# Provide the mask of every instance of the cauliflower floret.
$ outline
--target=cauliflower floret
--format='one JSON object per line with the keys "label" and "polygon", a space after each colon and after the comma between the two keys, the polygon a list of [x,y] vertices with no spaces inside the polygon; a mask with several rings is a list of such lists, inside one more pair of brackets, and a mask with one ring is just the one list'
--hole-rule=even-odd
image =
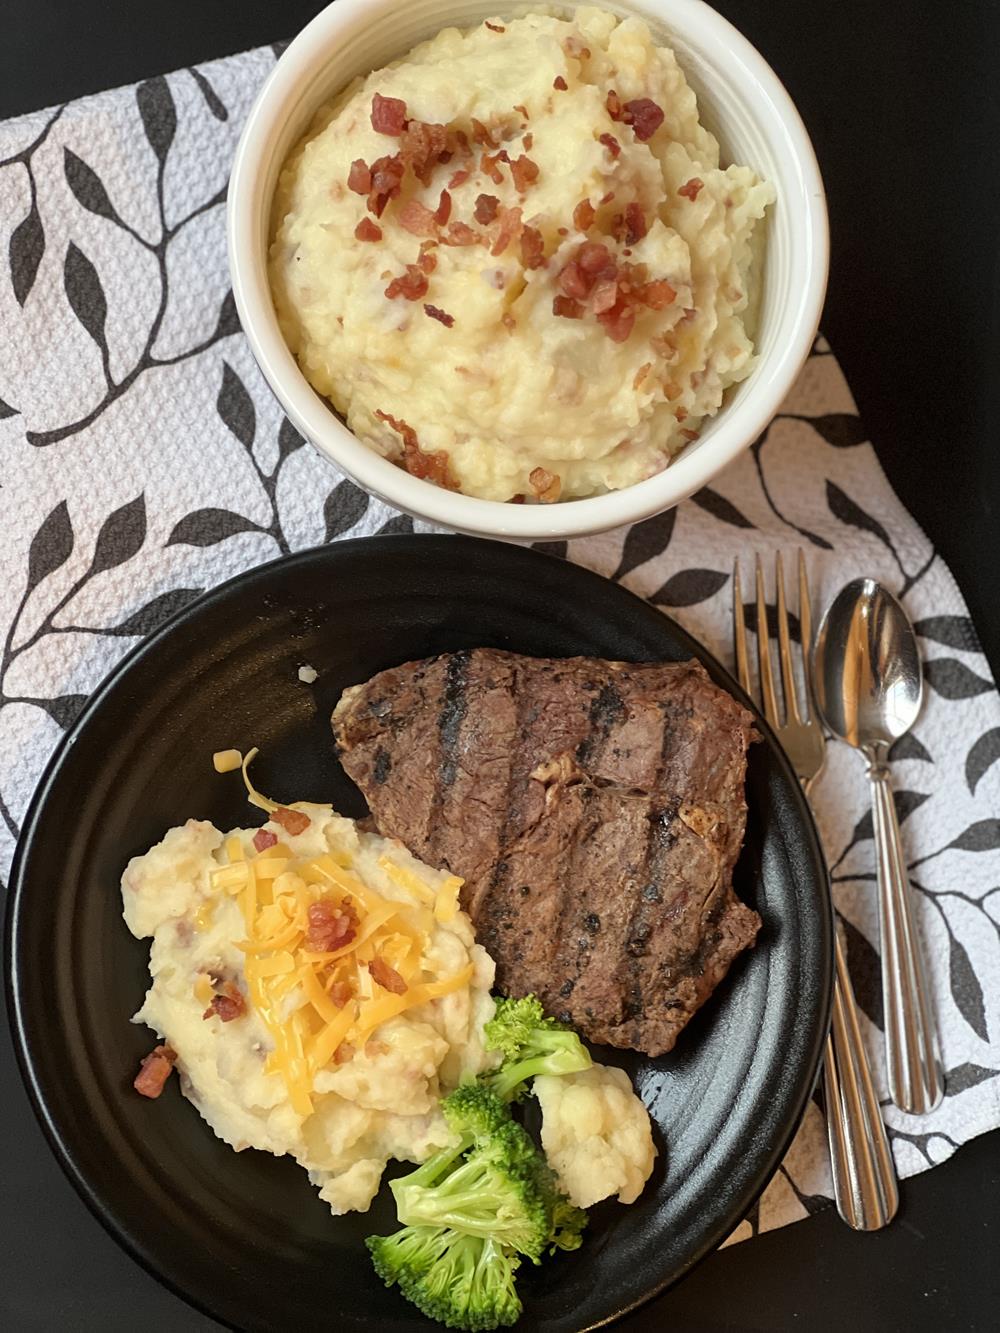
{"label": "cauliflower floret", "polygon": [[596,1064],[577,1073],[559,1076],[541,1075],[534,1078],[533,1089],[542,1110],[541,1141],[547,1160],[555,1172],[561,1187],[575,1205],[585,1208],[616,1193],[620,1202],[630,1204],[638,1197],[652,1170],[656,1152],[652,1139],[649,1116],[642,1101],[635,1095],[628,1077],[621,1069]]}

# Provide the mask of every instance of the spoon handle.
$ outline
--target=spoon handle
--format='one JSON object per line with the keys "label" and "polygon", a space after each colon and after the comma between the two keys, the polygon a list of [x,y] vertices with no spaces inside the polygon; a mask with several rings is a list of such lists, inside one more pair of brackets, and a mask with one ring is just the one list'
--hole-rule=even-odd
{"label": "spoon handle", "polygon": [[870,761],[868,772],[871,788],[878,883],[883,995],[889,1092],[895,1105],[909,1114],[926,1114],[942,1101],[944,1086],[937,1037],[924,966],[888,769],[878,756]]}

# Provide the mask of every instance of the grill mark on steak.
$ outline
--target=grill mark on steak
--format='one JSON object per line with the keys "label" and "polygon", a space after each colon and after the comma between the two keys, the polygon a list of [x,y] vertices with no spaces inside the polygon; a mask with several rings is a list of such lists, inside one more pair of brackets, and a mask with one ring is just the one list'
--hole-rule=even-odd
{"label": "grill mark on steak", "polygon": [[343,767],[364,791],[382,834],[398,837],[418,856],[465,878],[462,901],[497,965],[497,989],[508,994],[536,993],[542,1004],[593,1040],[663,1054],[759,930],[759,917],[734,896],[730,880],[746,822],[743,785],[752,718],[695,663],[625,665],[588,659],[536,660],[486,649],[393,668],[345,694],[333,716]]}

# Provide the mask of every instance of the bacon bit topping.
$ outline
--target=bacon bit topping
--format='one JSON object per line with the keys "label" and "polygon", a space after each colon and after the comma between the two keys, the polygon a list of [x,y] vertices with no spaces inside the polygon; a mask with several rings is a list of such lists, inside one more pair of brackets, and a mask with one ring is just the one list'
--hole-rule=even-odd
{"label": "bacon bit topping", "polygon": [[604,325],[606,333],[613,341],[621,343],[627,340],[635,321],[636,313],[620,295],[614,306],[598,314],[597,318]]}
{"label": "bacon bit topping", "polygon": [[405,165],[400,155],[380,157],[370,167],[372,187],[368,197],[367,207],[376,217],[380,217],[389,199],[398,195],[405,172]]}
{"label": "bacon bit topping", "polygon": [[406,300],[413,301],[420,299],[425,295],[428,289],[427,277],[418,264],[407,264],[405,274],[392,279],[386,288],[384,293],[387,298],[392,299],[401,296]]}
{"label": "bacon bit topping", "polygon": [[521,232],[520,243],[521,260],[525,269],[533,270],[545,265],[544,246],[544,239],[540,231],[526,224]]}
{"label": "bacon bit topping", "polygon": [[402,976],[381,957],[375,957],[368,965],[368,970],[374,981],[380,986],[394,994],[404,994],[408,988],[406,983]]}
{"label": "bacon bit topping", "polygon": [[606,267],[611,262],[611,256],[606,246],[599,242],[586,242],[581,245],[576,257],[582,269],[589,274],[596,274]]}
{"label": "bacon bit topping", "polygon": [[577,319],[581,318],[584,312],[582,305],[576,300],[564,295],[557,295],[553,301],[553,314],[564,318]]}
{"label": "bacon bit topping", "polygon": [[366,162],[362,159],[357,159],[352,162],[348,178],[348,188],[359,195],[367,195],[372,187],[372,181],[371,170]]}
{"label": "bacon bit topping", "polygon": [[356,1052],[354,1045],[346,1041],[342,1041],[337,1048],[333,1056],[333,1060],[336,1065],[344,1064],[353,1059]]}
{"label": "bacon bit topping", "polygon": [[408,472],[419,479],[427,479],[444,488],[453,489],[457,488],[450,474],[448,466],[448,454],[444,451],[437,451],[433,453],[425,453],[420,447],[417,435],[413,428],[406,422],[380,410],[376,410],[375,416],[386,423],[402,437],[404,454],[403,464]]}
{"label": "bacon bit topping", "polygon": [[529,120],[530,118],[529,114],[526,108],[523,104],[515,104],[514,109],[520,113],[524,120]]}
{"label": "bacon bit topping", "polygon": [[337,1008],[342,1009],[346,1003],[350,1000],[352,993],[350,985],[345,981],[338,980],[333,982],[328,991],[331,1000]]}
{"label": "bacon bit topping", "polygon": [[582,199],[575,209],[573,216],[574,225],[580,232],[586,232],[592,224],[596,215],[596,211],[588,199]]}
{"label": "bacon bit topping", "polygon": [[663,334],[665,335],[654,336],[650,339],[650,344],[653,350],[659,355],[670,361],[674,360],[677,355],[677,348],[676,343],[670,334]]}
{"label": "bacon bit topping", "polygon": [[402,135],[407,123],[407,112],[406,103],[400,99],[383,96],[376,92],[373,97],[371,113],[371,125],[376,132],[396,137]]}
{"label": "bacon bit topping", "polygon": [[497,197],[486,194],[480,194],[475,201],[474,216],[476,221],[483,225],[487,225],[495,220],[500,201]]}
{"label": "bacon bit topping", "polygon": [[480,164],[480,170],[497,184],[503,184],[503,176],[497,163],[502,160],[500,154],[492,155],[484,152],[481,157]]}
{"label": "bacon bit topping", "polygon": [[599,136],[599,140],[609,151],[613,158],[618,158],[621,153],[621,146],[617,139],[609,133],[605,132]]}
{"label": "bacon bit topping", "polygon": [[633,388],[638,390],[652,368],[652,363],[648,362],[640,366],[635,375],[633,381]]}
{"label": "bacon bit topping", "polygon": [[650,308],[656,310],[666,309],[676,299],[676,292],[670,283],[665,280],[656,280],[645,284],[638,288],[636,294],[639,300]]}
{"label": "bacon bit topping", "polygon": [[327,898],[309,905],[307,912],[308,925],[303,946],[311,952],[330,952],[350,944],[356,936],[359,924],[359,918],[353,906],[345,899],[339,906]]}
{"label": "bacon bit topping", "polygon": [[140,1095],[154,1100],[159,1097],[177,1059],[176,1052],[168,1045],[163,1044],[155,1047],[152,1052],[142,1059],[140,1069],[133,1082],[133,1086]]}
{"label": "bacon bit topping", "polygon": [[473,141],[483,146],[492,147],[497,147],[496,141],[489,128],[480,121],[473,117],[471,120]]}
{"label": "bacon bit topping", "polygon": [[621,121],[623,118],[622,104],[618,94],[615,90],[610,90],[607,95],[606,102],[606,108],[611,119],[615,121]]}
{"label": "bacon bit topping", "polygon": [[246,1005],[244,997],[238,986],[233,981],[224,981],[220,986],[202,1016],[203,1020],[207,1020],[214,1015],[219,1017],[222,1022],[228,1023],[243,1015],[246,1011]]}
{"label": "bacon bit topping", "polygon": [[454,155],[453,151],[447,149],[438,154],[438,161],[442,164],[450,163]]}
{"label": "bacon bit topping", "polygon": [[674,415],[678,423],[680,423],[687,419],[689,414],[687,409],[680,405],[675,411]]}
{"label": "bacon bit topping", "polygon": [[698,313],[697,308],[685,308],[683,312],[682,322],[689,323],[695,319]]}
{"label": "bacon bit topping", "polygon": [[649,140],[664,121],[664,112],[658,104],[649,98],[641,98],[626,102],[623,108],[625,122],[631,125],[637,138],[642,141]]}
{"label": "bacon bit topping", "polygon": [[466,223],[459,221],[454,221],[449,224],[447,236],[442,237],[442,243],[451,246],[470,246],[479,243],[482,239],[480,235]]}
{"label": "bacon bit topping", "polygon": [[510,162],[511,175],[515,186],[519,193],[524,193],[530,184],[537,180],[539,173],[539,167],[533,160],[522,154],[516,159]]}
{"label": "bacon bit topping", "polygon": [[378,1039],[369,1039],[366,1043],[364,1049],[364,1053],[367,1058],[371,1059],[388,1053],[390,1049],[388,1044]]}
{"label": "bacon bit topping", "polygon": [[593,288],[591,302],[593,311],[598,316],[613,307],[618,299],[618,283],[616,277],[600,278]]}
{"label": "bacon bit topping", "polygon": [[447,190],[442,190],[439,198],[439,202],[437,208],[434,213],[434,220],[440,226],[445,225],[450,217],[452,202],[451,197]]}
{"label": "bacon bit topping", "polygon": [[367,216],[361,219],[357,225],[354,232],[355,237],[360,241],[367,242],[376,242],[382,239],[382,229]]}
{"label": "bacon bit topping", "polygon": [[302,833],[309,827],[310,819],[308,815],[303,812],[279,806],[270,816],[271,821],[277,823],[286,830],[288,834],[295,836]]}
{"label": "bacon bit topping", "polygon": [[419,257],[417,263],[422,272],[429,275],[436,269],[437,263],[437,259],[435,255],[429,252],[422,252]]}
{"label": "bacon bit topping", "polygon": [[448,131],[445,125],[416,121],[410,121],[400,143],[400,154],[404,165],[410,168],[418,179],[425,185],[429,183],[433,167],[440,159],[440,155],[448,150]]}
{"label": "bacon bit topping", "polygon": [[553,88],[562,91],[568,90],[568,85],[564,77],[558,74],[553,81]]}
{"label": "bacon bit topping", "polygon": [[680,432],[687,440],[692,441],[699,437],[699,431],[687,428],[683,428]]}
{"label": "bacon bit topping", "polygon": [[450,329],[454,324],[454,317],[437,307],[433,305],[425,303],[423,308],[428,316],[438,321]]}
{"label": "bacon bit topping", "polygon": [[627,245],[634,245],[646,235],[648,230],[648,223],[641,207],[637,202],[631,202],[626,206],[625,215],[625,240]]}
{"label": "bacon bit topping", "polygon": [[491,23],[487,20],[484,20],[484,26],[496,33],[504,33],[506,30],[504,26]]}
{"label": "bacon bit topping", "polygon": [[544,503],[551,503],[557,501],[561,493],[561,480],[559,476],[551,473],[544,468],[536,467],[529,475],[529,482],[537,498]]}
{"label": "bacon bit topping", "polygon": [[571,260],[563,268],[557,277],[558,285],[565,296],[578,300],[587,296],[590,290],[590,283],[578,262]]}
{"label": "bacon bit topping", "polygon": [[572,33],[563,41],[563,49],[570,55],[580,59],[585,59],[590,57],[590,50],[583,44],[582,39],[578,33]]}
{"label": "bacon bit topping", "polygon": [[501,318],[501,322],[505,328],[507,328],[509,332],[513,332],[516,327],[516,320],[510,312],[505,311]]}
{"label": "bacon bit topping", "polygon": [[615,196],[615,191],[608,191],[599,201],[599,206],[604,206],[614,200]]}
{"label": "bacon bit topping", "polygon": [[453,173],[448,183],[449,190],[455,190],[469,179],[471,173],[467,170],[463,169],[459,169]]}
{"label": "bacon bit topping", "polygon": [[276,834],[269,830],[262,828],[255,833],[253,840],[253,845],[257,852],[262,852],[268,848],[275,845],[278,840]]}
{"label": "bacon bit topping", "polygon": [[532,147],[534,141],[532,132],[525,133],[522,141],[525,149],[529,151]]}
{"label": "bacon bit topping", "polygon": [[491,250],[492,256],[499,256],[506,250],[509,244],[519,236],[522,229],[522,213],[520,207],[508,208],[501,205],[498,210],[499,228]]}
{"label": "bacon bit topping", "polygon": [[693,202],[697,197],[703,186],[703,182],[699,177],[694,177],[677,190],[678,195],[687,198]]}
{"label": "bacon bit topping", "polygon": [[664,397],[669,401],[675,401],[683,392],[682,388],[673,381],[666,381],[663,386]]}

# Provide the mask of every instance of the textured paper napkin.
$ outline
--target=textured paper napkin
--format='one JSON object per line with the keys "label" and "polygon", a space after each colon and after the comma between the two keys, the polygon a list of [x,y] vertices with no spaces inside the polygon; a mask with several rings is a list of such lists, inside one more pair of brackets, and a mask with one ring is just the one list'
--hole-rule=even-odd
{"label": "textured paper napkin", "polygon": [[[287,423],[257,370],[237,321],[228,281],[222,217],[227,177],[239,129],[276,52],[264,48],[0,125],[0,564],[0,878],[4,878],[32,789],[52,749],[89,693],[128,648],[204,589],[282,553],[338,538],[414,528],[336,473]],[[548,548],[619,581],[675,617],[727,662],[733,557],[805,549],[818,606],[854,575],[874,575],[901,594],[920,636],[928,683],[926,706],[914,732],[893,750],[893,776],[942,1037],[948,1091],[940,1110],[919,1120],[885,1107],[897,1165],[904,1178],[942,1162],[965,1141],[1000,1124],[1000,701],[952,575],[887,485],[831,351],[821,339],[778,418],[751,451],[680,509],[614,533]],[[862,764],[847,748],[834,744],[815,798],[877,1081],[885,1097],[872,829]],[[735,1239],[785,1224],[827,1205],[831,1190],[822,1113],[813,1103],[781,1168]]]}

